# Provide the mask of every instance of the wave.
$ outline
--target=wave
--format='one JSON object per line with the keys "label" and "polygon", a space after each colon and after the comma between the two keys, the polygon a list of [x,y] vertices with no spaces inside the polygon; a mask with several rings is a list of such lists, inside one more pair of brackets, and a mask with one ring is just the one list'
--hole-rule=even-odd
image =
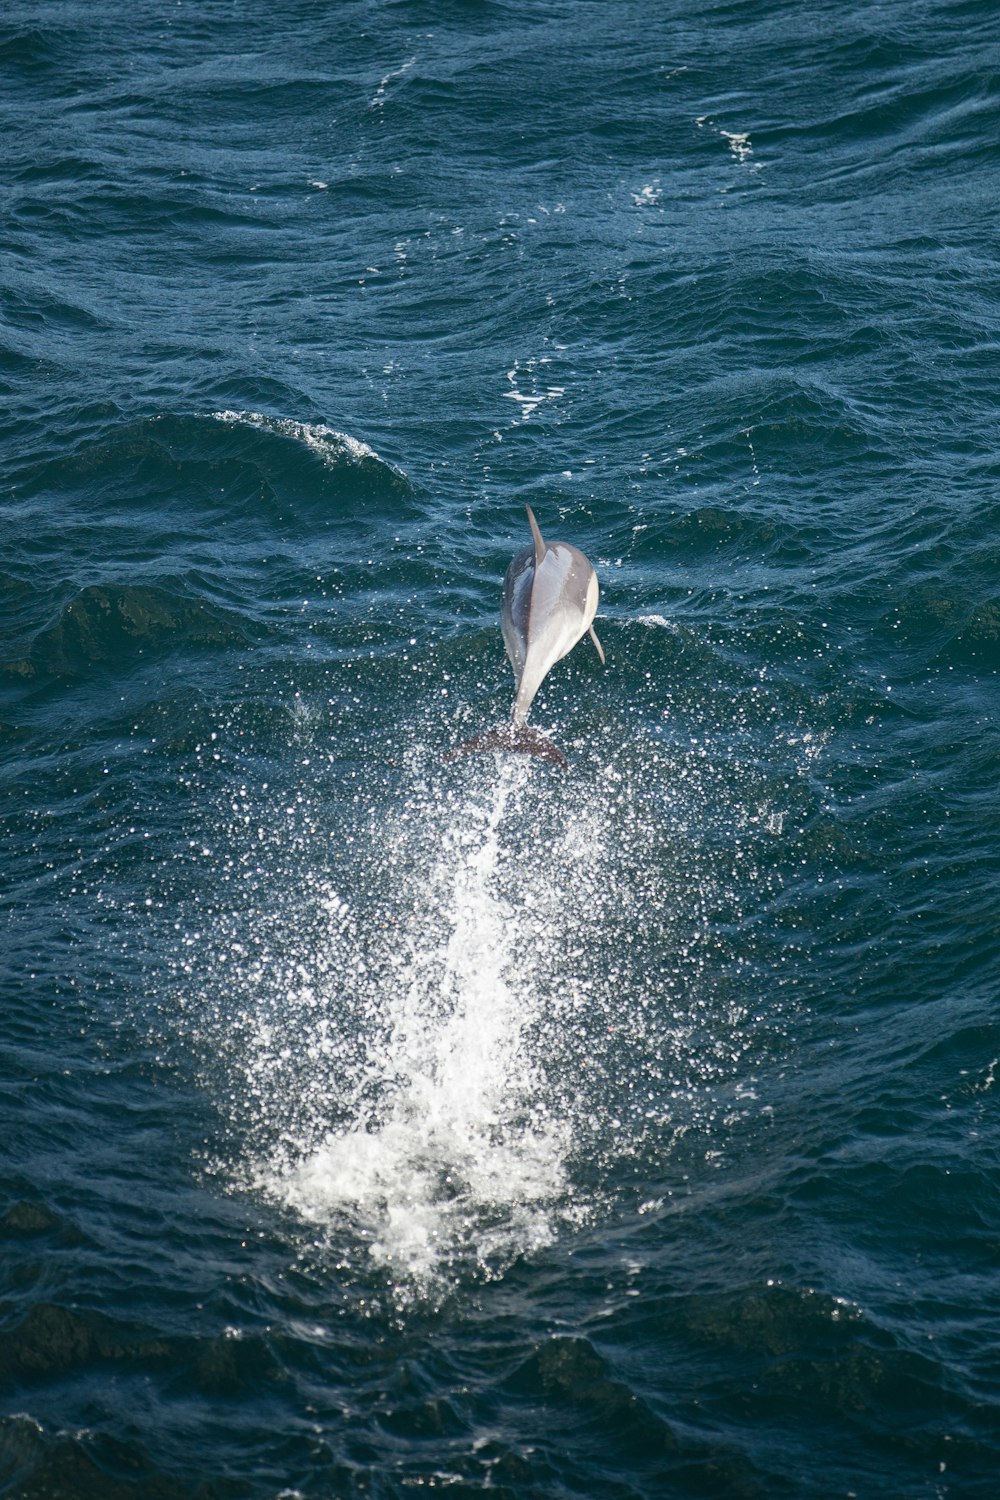
{"label": "wave", "polygon": [[141,655],[194,646],[214,646],[248,642],[247,627],[236,616],[214,604],[160,587],[145,585],[95,585],[82,589],[60,612],[57,621],[35,637],[28,656],[0,664],[0,673],[13,678],[30,679],[39,675],[84,676],[95,666],[113,667]]}
{"label": "wave", "polygon": [[360,586],[370,587],[374,532],[388,522],[398,529],[421,518],[406,476],[367,444],[324,424],[268,416],[258,411],[221,411],[216,415],[163,415],[127,422],[106,407],[77,411],[78,437],[55,443],[49,434],[45,457],[24,453],[10,464],[11,491],[4,508],[7,582],[0,594],[7,642],[25,641],[16,659],[43,671],[63,671],[81,663],[112,659],[117,650],[187,641],[197,645],[235,641],[287,613],[289,595],[301,601],[337,569],[348,569]]}
{"label": "wave", "polygon": [[[65,491],[102,481],[105,489],[86,496],[91,501],[147,503],[147,489],[159,488],[175,508],[204,490],[211,505],[221,493],[246,486],[250,472],[269,486],[277,489],[284,477],[303,486],[306,498],[347,489],[361,498],[404,496],[410,491],[405,474],[366,443],[326,425],[264,414],[258,411],[223,410],[209,414],[157,414],[132,421],[108,420],[109,411],[79,413],[91,419],[83,434],[56,455],[23,461],[13,474],[19,498],[57,489]],[[338,478],[345,482],[330,490]],[[313,466],[319,459],[321,475]]]}
{"label": "wave", "polygon": [[327,467],[336,468],[346,461],[361,466],[370,464],[389,471],[405,484],[405,475],[393,465],[388,464],[366,443],[321,423],[310,423],[267,415],[259,412],[222,410],[213,413],[214,419],[230,426],[244,426],[294,440],[319,456]]}

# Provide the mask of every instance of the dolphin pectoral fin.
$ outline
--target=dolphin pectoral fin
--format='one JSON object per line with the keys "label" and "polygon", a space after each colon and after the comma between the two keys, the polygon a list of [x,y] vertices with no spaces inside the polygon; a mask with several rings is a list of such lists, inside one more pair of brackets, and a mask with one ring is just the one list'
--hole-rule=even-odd
{"label": "dolphin pectoral fin", "polygon": [[592,625],[588,632],[599,656],[602,665],[605,665],[605,654],[600,642]]}
{"label": "dolphin pectoral fin", "polygon": [[525,506],[531,529],[534,546],[534,560],[536,569],[540,567],[545,555],[545,544],[542,537],[535,517],[531,507]]}
{"label": "dolphin pectoral fin", "polygon": [[467,755],[495,751],[536,756],[557,765],[563,770],[568,770],[568,762],[556,745],[539,731],[526,725],[504,724],[463,742],[446,753],[442,759],[446,763]]}

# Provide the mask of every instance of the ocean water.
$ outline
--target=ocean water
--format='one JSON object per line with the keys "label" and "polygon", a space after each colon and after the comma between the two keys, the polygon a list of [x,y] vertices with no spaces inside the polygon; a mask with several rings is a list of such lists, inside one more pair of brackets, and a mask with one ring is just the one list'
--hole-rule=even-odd
{"label": "ocean water", "polygon": [[[622,0],[369,0],[111,5],[13,0],[0,23],[0,828],[0,1494],[26,1500],[391,1500],[424,1492],[518,1500],[786,1497],[959,1500],[1000,1494],[1000,442],[1000,45],[988,0]],[[504,718],[513,694],[496,615],[505,566],[527,539],[524,503],[598,568],[605,668],[586,641],[551,672],[532,712],[571,766],[489,756],[443,764],[450,746]]]}

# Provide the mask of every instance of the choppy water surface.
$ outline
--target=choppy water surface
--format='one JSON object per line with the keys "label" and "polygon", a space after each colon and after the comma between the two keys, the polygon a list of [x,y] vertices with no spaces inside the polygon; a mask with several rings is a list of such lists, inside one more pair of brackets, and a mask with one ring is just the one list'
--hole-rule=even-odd
{"label": "choppy water surface", "polygon": [[[13,8],[4,17],[0,538],[0,1090],[0,1494],[22,1497],[398,1497],[423,1489],[513,1497],[993,1497],[1000,1456],[998,841],[997,77],[995,16],[987,5],[365,4]],[[535,761],[441,757],[509,710],[512,682],[496,625],[500,578],[526,534],[523,503],[598,567],[605,669],[586,642],[550,674],[533,715],[569,755],[568,775]]]}

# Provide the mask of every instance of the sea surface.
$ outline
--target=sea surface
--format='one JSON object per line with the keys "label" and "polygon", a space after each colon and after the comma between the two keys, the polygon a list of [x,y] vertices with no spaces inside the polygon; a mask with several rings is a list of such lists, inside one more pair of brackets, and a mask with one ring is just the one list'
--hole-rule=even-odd
{"label": "sea surface", "polygon": [[[472,1500],[996,1500],[1000,1478],[1000,21],[992,0],[319,0],[9,1],[0,23],[0,1489],[5,1500]],[[598,569],[604,668],[586,639],[548,676],[531,719],[567,753],[569,772],[526,757],[442,757],[508,714],[514,685],[497,626],[501,577],[527,537],[526,502],[548,538],[575,543]]]}

